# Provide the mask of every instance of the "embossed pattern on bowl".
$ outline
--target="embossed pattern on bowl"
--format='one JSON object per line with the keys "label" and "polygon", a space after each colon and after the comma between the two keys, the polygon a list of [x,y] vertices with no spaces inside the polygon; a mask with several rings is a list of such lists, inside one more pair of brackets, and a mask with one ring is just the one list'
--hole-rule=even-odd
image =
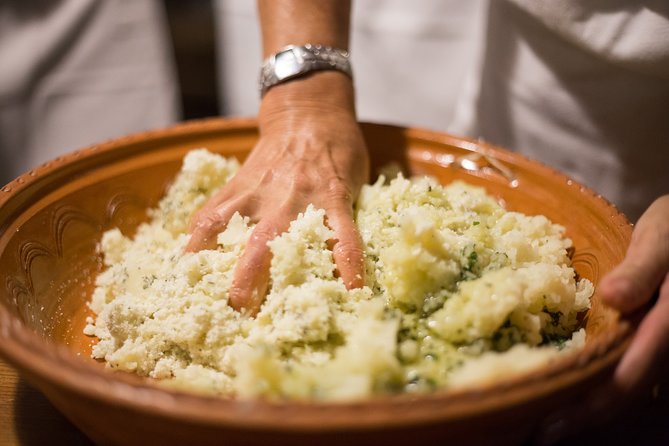
{"label": "embossed pattern on bowl", "polygon": [[[135,376],[109,372],[89,357],[91,339],[81,334],[88,311],[86,305],[101,263],[95,247],[103,231],[116,226],[129,235],[146,217],[145,209],[156,204],[189,149],[201,147],[243,159],[258,138],[254,121],[215,119],[130,136],[72,153],[40,167],[8,184],[0,193],[0,352],[91,438],[103,444],[219,444],[222,438],[229,442],[288,444],[309,442],[359,444],[380,441],[391,444],[421,441],[449,441],[461,444],[512,444],[525,441],[547,412],[580,401],[583,393],[610,374],[630,340],[633,325],[601,304],[596,293],[585,323],[589,338],[585,350],[537,372],[491,386],[456,393],[438,392],[423,396],[401,395],[340,404],[251,401],[243,401],[186,394],[159,388]],[[622,259],[631,235],[631,225],[614,207],[588,189],[545,166],[484,143],[424,130],[367,124],[363,127],[372,157],[373,169],[394,160],[414,174],[431,174],[444,183],[457,178],[485,187],[511,210],[544,215],[565,226],[575,248],[573,260],[577,272],[595,283]]]}

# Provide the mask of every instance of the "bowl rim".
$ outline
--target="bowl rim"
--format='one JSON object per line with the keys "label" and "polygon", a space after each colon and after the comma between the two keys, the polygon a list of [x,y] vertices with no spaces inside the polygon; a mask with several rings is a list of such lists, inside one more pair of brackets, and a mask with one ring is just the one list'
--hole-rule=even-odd
{"label": "bowl rim", "polygon": [[[341,429],[368,430],[382,427],[415,425],[457,420],[521,404],[556,392],[604,370],[610,370],[620,359],[634,334],[636,323],[626,319],[620,319],[614,329],[587,344],[583,350],[567,355],[542,369],[509,378],[491,385],[459,390],[441,390],[421,395],[405,394],[377,396],[368,399],[341,402],[252,400],[237,399],[189,393],[151,384],[140,378],[111,373],[77,357],[66,346],[43,342],[41,337],[22,323],[4,304],[0,304],[0,355],[45,392],[63,387],[83,397],[127,408],[202,425],[233,425],[237,428],[295,432],[332,431]],[[87,147],[54,159],[20,176],[0,190],[0,207],[5,206],[16,194],[29,188],[39,189],[40,183],[51,174],[64,167],[76,168],[79,161],[87,157],[104,156],[121,147],[151,140],[158,144],[161,140],[211,133],[232,132],[257,133],[257,121],[252,118],[210,118],[205,120],[190,121],[166,128],[137,133]],[[603,202],[609,209],[618,224],[632,228],[625,216],[613,205],[591,190],[565,175],[541,163],[484,142],[430,130],[366,123],[363,128],[391,128],[402,131],[408,139],[419,139],[491,155],[501,160],[510,159],[556,175],[591,198]]]}

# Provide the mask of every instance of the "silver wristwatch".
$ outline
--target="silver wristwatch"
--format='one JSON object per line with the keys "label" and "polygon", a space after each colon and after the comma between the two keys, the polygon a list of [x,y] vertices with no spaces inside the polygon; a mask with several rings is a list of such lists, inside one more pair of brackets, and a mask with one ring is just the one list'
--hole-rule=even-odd
{"label": "silver wristwatch", "polygon": [[259,82],[261,97],[273,86],[316,70],[338,70],[352,77],[348,51],[318,44],[307,44],[300,46],[290,45],[267,58],[262,64]]}

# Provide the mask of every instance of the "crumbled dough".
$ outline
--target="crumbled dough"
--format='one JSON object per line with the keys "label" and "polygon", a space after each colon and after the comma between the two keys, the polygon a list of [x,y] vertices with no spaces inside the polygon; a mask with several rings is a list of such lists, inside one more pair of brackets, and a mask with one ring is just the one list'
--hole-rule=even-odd
{"label": "crumbled dough", "polygon": [[98,278],[90,306],[97,317],[89,319],[84,333],[98,338],[92,356],[106,361],[109,367],[158,379],[163,384],[198,392],[248,397],[344,400],[381,393],[414,392],[471,385],[541,366],[564,352],[583,346],[585,332],[579,329],[578,314],[588,309],[593,287],[587,279],[576,280],[567,252],[572,242],[564,236],[564,228],[540,216],[529,216],[506,211],[482,189],[458,181],[444,187],[431,178],[380,180],[362,189],[354,214],[365,246],[366,286],[348,291],[337,275],[328,242],[334,234],[324,223],[325,211],[309,206],[290,226],[289,230],[269,243],[272,254],[270,292],[255,319],[239,314],[227,304],[233,269],[253,228],[248,218],[235,214],[219,237],[216,249],[184,254],[189,217],[238,171],[238,163],[200,149],[189,153],[177,178],[157,208],[150,211],[151,222],[141,225],[132,239],[113,229],[105,233],[99,245],[107,268]]}

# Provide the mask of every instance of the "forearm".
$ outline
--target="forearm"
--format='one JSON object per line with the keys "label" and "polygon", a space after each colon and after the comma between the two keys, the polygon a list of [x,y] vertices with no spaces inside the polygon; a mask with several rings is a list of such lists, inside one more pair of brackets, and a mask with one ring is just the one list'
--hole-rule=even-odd
{"label": "forearm", "polygon": [[288,45],[302,45],[308,43],[318,43],[348,50],[349,32],[350,2],[345,0],[258,0],[258,9],[262,31],[263,57],[267,57],[271,54]]}
{"label": "forearm", "polygon": [[[345,0],[258,0],[258,8],[262,33],[263,57],[267,57],[288,45],[320,44],[348,50],[350,15],[350,2]],[[309,113],[311,109],[321,111],[326,109],[354,115],[354,96],[352,80],[345,74],[338,71],[318,71],[273,87],[267,93],[261,102],[260,115],[261,127],[266,120],[290,110]]]}

